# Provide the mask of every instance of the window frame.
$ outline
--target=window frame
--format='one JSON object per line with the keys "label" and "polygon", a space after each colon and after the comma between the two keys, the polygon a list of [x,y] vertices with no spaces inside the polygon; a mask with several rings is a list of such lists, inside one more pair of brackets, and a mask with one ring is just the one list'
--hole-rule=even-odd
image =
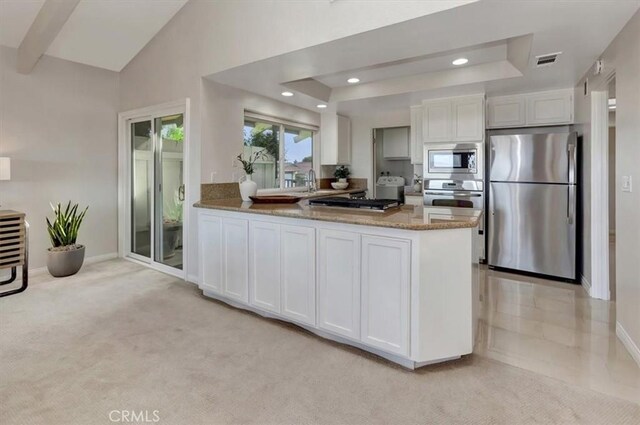
{"label": "window frame", "polygon": [[[318,127],[310,124],[283,119],[247,110],[244,110],[243,129],[244,132],[244,123],[247,121],[256,121],[276,126],[278,126],[278,138],[279,142],[278,163],[280,171],[278,178],[279,188],[268,188],[258,189],[258,194],[262,194],[286,192],[303,192],[308,190],[308,186],[300,187],[285,187],[285,174],[284,170],[285,160],[285,153],[284,149],[285,139],[285,127],[311,131],[312,135],[311,147],[312,165],[312,169],[316,170],[317,159],[314,153],[316,139],[319,129]],[[244,134],[243,136],[243,144],[244,142]]]}

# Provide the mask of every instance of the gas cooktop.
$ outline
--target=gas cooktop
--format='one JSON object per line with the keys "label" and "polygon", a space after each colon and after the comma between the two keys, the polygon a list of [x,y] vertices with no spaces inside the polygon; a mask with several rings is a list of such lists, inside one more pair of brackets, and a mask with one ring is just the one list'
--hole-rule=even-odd
{"label": "gas cooktop", "polygon": [[336,207],[345,208],[362,209],[383,212],[391,208],[399,207],[400,205],[399,200],[383,199],[353,199],[341,197],[326,197],[309,200],[309,206],[315,206]]}

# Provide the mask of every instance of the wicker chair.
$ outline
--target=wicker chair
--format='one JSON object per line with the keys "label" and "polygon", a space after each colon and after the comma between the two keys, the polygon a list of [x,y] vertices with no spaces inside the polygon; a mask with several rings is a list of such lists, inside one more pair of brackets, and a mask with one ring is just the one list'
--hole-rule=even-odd
{"label": "wicker chair", "polygon": [[22,292],[26,290],[28,285],[28,224],[23,213],[9,210],[0,210],[0,269],[11,269],[11,274],[8,280],[0,281],[0,285],[6,285],[15,281],[17,277],[17,268],[21,266],[22,272],[22,285],[18,288],[0,292],[0,297],[8,296]]}

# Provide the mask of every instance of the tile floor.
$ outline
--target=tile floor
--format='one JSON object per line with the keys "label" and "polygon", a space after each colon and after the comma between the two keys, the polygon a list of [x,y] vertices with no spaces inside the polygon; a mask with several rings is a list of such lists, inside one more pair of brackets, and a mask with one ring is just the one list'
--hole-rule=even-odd
{"label": "tile floor", "polygon": [[481,283],[482,303],[480,327],[475,349],[476,354],[564,381],[568,383],[640,403],[640,369],[615,335],[615,302],[591,299],[581,286],[484,269]]}

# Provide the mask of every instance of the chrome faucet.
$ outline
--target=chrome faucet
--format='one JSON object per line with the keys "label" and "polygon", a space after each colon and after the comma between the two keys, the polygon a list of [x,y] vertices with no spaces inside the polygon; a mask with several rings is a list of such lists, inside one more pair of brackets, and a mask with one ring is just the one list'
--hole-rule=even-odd
{"label": "chrome faucet", "polygon": [[316,175],[314,170],[310,168],[308,175],[308,191],[311,192],[316,192],[317,190]]}

